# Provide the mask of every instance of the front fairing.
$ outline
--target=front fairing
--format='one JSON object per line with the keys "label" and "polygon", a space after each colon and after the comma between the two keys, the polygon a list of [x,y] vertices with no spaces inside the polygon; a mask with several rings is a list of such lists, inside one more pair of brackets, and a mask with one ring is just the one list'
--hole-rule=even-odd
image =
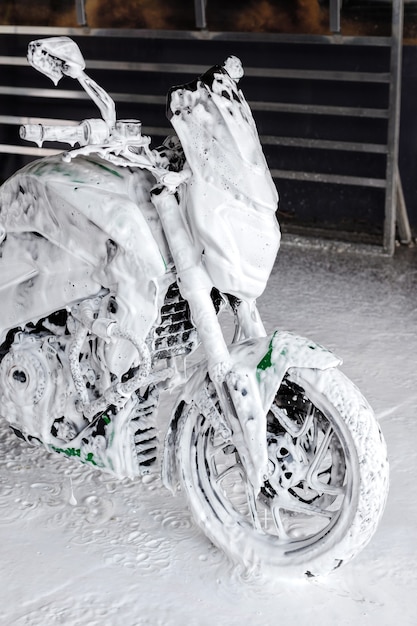
{"label": "front fairing", "polygon": [[168,102],[168,116],[181,141],[192,175],[185,191],[184,204],[195,241],[200,248],[203,262],[213,283],[220,291],[230,293],[242,299],[253,300],[263,292],[275,259],[280,240],[280,233],[275,214],[277,207],[278,195],[263,154],[255,124],[245,99],[235,82],[223,68],[216,66],[192,83],[171,90]]}

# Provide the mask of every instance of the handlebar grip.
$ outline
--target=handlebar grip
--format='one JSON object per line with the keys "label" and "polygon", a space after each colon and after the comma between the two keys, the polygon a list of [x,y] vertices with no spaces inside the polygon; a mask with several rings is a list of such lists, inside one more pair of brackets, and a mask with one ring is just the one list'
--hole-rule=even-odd
{"label": "handlebar grip", "polygon": [[53,141],[69,143],[71,145],[82,142],[84,145],[84,130],[82,125],[72,126],[47,126],[40,124],[25,124],[20,129],[20,137],[25,140],[35,142],[40,147],[44,141]]}
{"label": "handlebar grip", "polygon": [[77,143],[83,146],[90,144],[101,144],[106,142],[109,138],[109,128],[104,120],[96,119],[84,120],[81,124],[70,126],[48,126],[41,124],[27,124],[20,127],[20,137],[25,140],[35,142],[40,148],[44,141],[53,141],[67,143],[72,146]]}

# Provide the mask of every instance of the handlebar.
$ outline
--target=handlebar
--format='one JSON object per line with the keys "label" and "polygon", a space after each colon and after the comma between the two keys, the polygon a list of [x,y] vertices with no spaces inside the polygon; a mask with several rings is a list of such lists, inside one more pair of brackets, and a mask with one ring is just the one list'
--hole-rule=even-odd
{"label": "handlebar", "polygon": [[73,146],[76,142],[82,146],[90,144],[102,144],[108,142],[110,134],[109,128],[105,121],[101,119],[84,120],[81,124],[75,125],[49,126],[41,124],[27,124],[20,127],[20,137],[25,140],[35,142],[40,148],[44,141],[53,141],[67,143]]}

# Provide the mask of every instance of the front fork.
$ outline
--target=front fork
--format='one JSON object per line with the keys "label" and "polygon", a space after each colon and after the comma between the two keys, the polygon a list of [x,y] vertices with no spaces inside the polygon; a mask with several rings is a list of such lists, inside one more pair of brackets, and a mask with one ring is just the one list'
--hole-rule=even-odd
{"label": "front fork", "polygon": [[166,188],[161,186],[153,189],[151,195],[153,203],[157,211],[163,227],[175,265],[179,288],[182,296],[188,302],[194,324],[198,330],[199,336],[207,355],[210,378],[214,381],[221,380],[230,367],[230,356],[211,299],[211,291],[213,286],[206,272],[201,263],[201,253],[196,247],[183,217],[177,194],[170,193]]}
{"label": "front fork", "polygon": [[[199,249],[195,246],[190,232],[183,217],[178,195],[171,193],[162,185],[152,190],[152,201],[159,215],[170,249],[176,267],[179,289],[189,305],[193,322],[196,327],[207,357],[208,373],[215,387],[226,422],[223,429],[225,434],[229,431],[256,493],[267,477],[268,464],[265,415],[258,389],[252,378],[233,365],[228,348],[211,299],[212,283],[202,263]],[[242,303],[237,314],[244,336],[265,336],[265,331],[255,308],[251,309],[250,304]]]}

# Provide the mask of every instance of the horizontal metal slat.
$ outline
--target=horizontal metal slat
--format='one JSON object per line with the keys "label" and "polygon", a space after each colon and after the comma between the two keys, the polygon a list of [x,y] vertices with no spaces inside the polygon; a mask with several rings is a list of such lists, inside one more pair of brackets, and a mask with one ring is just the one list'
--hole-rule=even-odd
{"label": "horizontal metal slat", "polygon": [[[90,97],[84,91],[78,90],[49,89],[41,88],[31,88],[4,86],[0,86],[0,95],[9,95],[21,97],[53,99],[82,100],[90,100]],[[165,106],[166,100],[165,96],[160,96],[120,93],[110,93],[110,95],[116,102],[131,102],[147,104],[156,104]]]}
{"label": "horizontal metal slat", "polygon": [[[244,71],[246,76],[265,78],[282,78],[300,80],[313,80],[347,82],[367,82],[390,83],[390,72],[371,72],[323,70],[312,70],[296,69],[249,67],[245,67]],[[199,65],[175,63],[154,63],[123,61],[106,61],[97,60],[88,60],[87,69],[104,70],[167,73],[190,74],[194,76],[204,73],[209,67],[203,65]],[[29,62],[23,57],[0,56],[0,65],[25,66]]]}
{"label": "horizontal metal slat", "polygon": [[[389,115],[388,110],[383,109],[356,107],[346,107],[319,105],[309,105],[288,103],[249,101],[249,105],[253,111],[263,111],[300,114],[337,116],[346,117],[362,117],[376,119],[387,119]],[[5,86],[0,86],[0,94],[13,96],[52,99],[83,100],[88,100],[89,96],[85,92],[78,90],[71,90],[30,88]],[[123,93],[109,93],[116,103],[124,102],[128,103],[149,104],[153,104],[165,106],[166,100],[165,96]]]}
{"label": "horizontal metal slat", "polygon": [[131,29],[109,28],[105,29],[62,27],[6,25],[0,25],[0,34],[47,36],[54,36],[65,35],[69,36],[102,38],[107,37],[113,38],[167,39],[177,40],[181,39],[211,41],[275,42],[280,42],[288,44],[312,44],[316,45],[329,44],[340,46],[358,46],[387,47],[391,45],[392,38],[388,36],[343,36],[337,33],[329,35],[293,34],[276,33],[203,31],[175,30]]}
{"label": "horizontal metal slat", "polygon": [[57,154],[66,150],[61,150],[45,148],[40,148],[28,145],[29,146],[20,146],[4,144],[0,144],[0,153],[7,154],[15,154],[31,156],[36,156],[40,157]]}
{"label": "horizontal metal slat", "polygon": [[272,169],[271,174],[274,179],[278,179],[297,180],[305,182],[325,183],[329,183],[341,185],[347,185],[368,187],[386,189],[386,179],[381,179],[369,178],[317,173],[309,172],[302,172]]}
{"label": "horizontal metal slat", "polygon": [[342,151],[353,152],[359,152],[381,154],[387,154],[388,150],[386,144],[381,144],[358,142],[350,142],[326,140],[314,139],[307,139],[295,137],[282,137],[267,135],[261,135],[260,140],[263,145],[275,145],[289,147],[295,147],[317,149]]}
{"label": "horizontal metal slat", "polygon": [[[151,63],[143,62],[121,61],[99,60],[88,60],[86,69],[87,73],[89,69],[116,71],[152,72],[159,73],[181,73],[198,75],[204,72],[208,69],[206,65],[179,64],[173,63]],[[9,66],[19,66],[24,67],[28,66],[28,60],[24,57],[3,56],[0,56],[0,65]]]}
{"label": "horizontal metal slat", "polygon": [[[72,90],[57,88],[53,89],[43,88],[33,88],[9,86],[5,85],[0,85],[0,95],[6,95],[22,97],[36,97],[48,99],[90,100],[88,94],[82,90]],[[165,104],[165,96],[142,95],[126,93],[111,93],[110,95],[117,101],[132,101]]]}
{"label": "horizontal metal slat", "polygon": [[[387,72],[358,72],[323,70],[313,70],[274,68],[245,67],[244,72],[246,76],[265,78],[287,78],[301,80],[317,80],[351,82],[376,82],[389,83],[391,75]],[[204,65],[196,65],[172,63],[159,63],[127,62],[92,60],[88,62],[88,68],[95,69],[105,69],[118,71],[122,70],[131,71],[187,74],[199,75],[205,72],[209,68]]]}
{"label": "horizontal metal slat", "polygon": [[315,80],[339,82],[353,82],[390,83],[390,74],[387,72],[357,72],[341,71],[319,70],[305,70],[301,69],[297,70],[291,69],[269,68],[245,68],[245,74],[249,76],[255,76],[263,78],[267,77],[272,78],[283,78],[301,80]]}
{"label": "horizontal metal slat", "polygon": [[281,103],[274,102],[248,102],[252,110],[278,112],[305,114],[357,117],[377,118],[384,119],[388,118],[389,113],[387,109],[379,108],[349,107],[306,104]]}
{"label": "horizontal metal slat", "polygon": [[52,118],[36,117],[20,116],[4,115],[0,115],[0,124],[16,125],[29,124],[34,124],[55,125],[59,126],[66,125],[77,125],[79,122],[72,120],[68,120]]}
{"label": "horizontal metal slat", "polygon": [[74,90],[52,89],[19,87],[0,85],[0,95],[8,95],[22,97],[38,97],[48,99],[56,98],[61,99],[82,99],[87,100],[89,98],[86,93],[80,90]]}
{"label": "horizontal metal slat", "polygon": [[26,58],[25,57],[7,56],[3,56],[0,56],[0,65],[7,66],[27,66],[28,62]]}

